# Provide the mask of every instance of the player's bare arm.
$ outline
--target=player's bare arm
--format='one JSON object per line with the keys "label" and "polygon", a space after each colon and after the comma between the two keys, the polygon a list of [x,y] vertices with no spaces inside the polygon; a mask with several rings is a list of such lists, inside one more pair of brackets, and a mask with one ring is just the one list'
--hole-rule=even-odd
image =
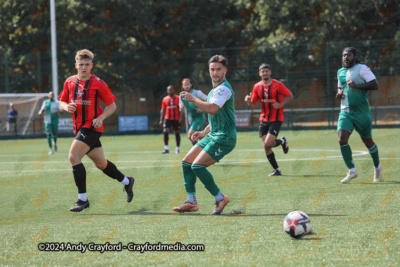
{"label": "player's bare arm", "polygon": [[94,119],[93,120],[92,124],[94,128],[98,129],[101,128],[102,124],[103,124],[103,120],[107,118],[113,114],[116,110],[117,107],[116,106],[115,102],[112,103],[106,107],[103,113],[103,114],[98,117]]}
{"label": "player's bare arm", "polygon": [[194,97],[194,96],[187,92],[182,92],[181,94],[184,99],[190,102],[192,102],[199,108],[204,112],[209,114],[214,115],[217,113],[220,108],[219,106],[213,103],[203,101],[198,98]]}
{"label": "player's bare arm", "polygon": [[76,103],[70,102],[72,103],[67,103],[63,101],[59,101],[60,109],[70,113],[74,113],[76,111],[76,107],[77,107]]}
{"label": "player's bare arm", "polygon": [[336,95],[336,99],[340,99],[339,100],[343,98],[343,89],[340,87],[339,87]]}
{"label": "player's bare arm", "polygon": [[368,90],[377,90],[378,88],[378,84],[376,80],[377,79],[375,79],[363,84],[358,84],[351,80],[347,80],[347,83],[349,87],[357,89]]}
{"label": "player's bare arm", "polygon": [[185,108],[181,107],[178,109],[180,110],[180,114],[179,123],[181,124],[183,122],[184,114],[184,109]]}
{"label": "player's bare arm", "polygon": [[278,109],[282,108],[283,107],[288,103],[294,99],[292,98],[294,98],[292,93],[287,97],[285,97],[281,103],[278,103],[276,102],[272,104],[273,108]]}
{"label": "player's bare arm", "polygon": [[251,93],[248,95],[246,95],[244,101],[248,104],[251,109],[252,109],[256,108],[257,104],[256,102],[251,101]]}
{"label": "player's bare arm", "polygon": [[210,127],[209,125],[202,131],[198,131],[194,133],[191,137],[192,141],[200,140],[204,138],[210,131]]}
{"label": "player's bare arm", "polygon": [[160,112],[160,118],[159,125],[162,126],[163,122],[163,117],[164,119],[166,111],[163,107]]}

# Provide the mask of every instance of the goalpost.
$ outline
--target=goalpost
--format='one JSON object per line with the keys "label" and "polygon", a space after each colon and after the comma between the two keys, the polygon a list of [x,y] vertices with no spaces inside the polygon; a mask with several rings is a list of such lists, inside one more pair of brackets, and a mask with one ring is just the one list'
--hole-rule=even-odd
{"label": "goalpost", "polygon": [[0,118],[1,126],[0,135],[15,135],[14,129],[10,129],[9,128],[7,132],[6,126],[8,122],[8,113],[9,107],[12,102],[15,110],[17,110],[18,114],[16,121],[16,127],[17,135],[25,135],[34,134],[36,129],[33,124],[34,119],[36,118],[43,101],[47,99],[49,93],[29,93],[15,94],[10,93],[6,94],[0,94]]}

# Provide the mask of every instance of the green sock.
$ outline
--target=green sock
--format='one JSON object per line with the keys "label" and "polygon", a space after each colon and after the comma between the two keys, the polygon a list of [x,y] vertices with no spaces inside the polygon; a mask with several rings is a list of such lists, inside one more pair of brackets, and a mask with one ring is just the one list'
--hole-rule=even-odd
{"label": "green sock", "polygon": [[52,137],[50,133],[48,133],[47,136],[48,143],[50,148],[51,151],[52,149],[52,140],[51,139]]}
{"label": "green sock", "polygon": [[341,153],[346,165],[349,168],[347,169],[351,169],[355,167],[352,156],[352,152],[350,147],[347,143],[346,145],[340,147]]}
{"label": "green sock", "polygon": [[55,136],[53,136],[54,143],[55,145],[57,141],[57,137]]}
{"label": "green sock", "polygon": [[196,174],[192,171],[192,166],[190,163],[183,161],[182,160],[183,177],[184,175],[185,187],[188,195],[189,194],[194,195],[195,193]]}
{"label": "green sock", "polygon": [[220,190],[216,184],[211,173],[206,169],[206,166],[199,164],[192,164],[192,169],[194,173],[201,181],[204,185],[207,190],[214,196],[216,196],[219,194]]}
{"label": "green sock", "polygon": [[378,148],[376,144],[374,144],[369,148],[368,149],[370,154],[373,160],[373,163],[375,167],[378,167],[379,165],[379,157]]}

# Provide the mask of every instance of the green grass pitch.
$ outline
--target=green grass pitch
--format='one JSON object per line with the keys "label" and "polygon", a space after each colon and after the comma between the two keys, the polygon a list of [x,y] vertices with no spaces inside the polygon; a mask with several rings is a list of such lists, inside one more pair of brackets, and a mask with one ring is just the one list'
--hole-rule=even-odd
{"label": "green grass pitch", "polygon": [[[182,134],[182,153],[162,155],[163,144],[161,135],[102,137],[103,147],[109,160],[113,161],[122,172],[136,178],[133,201],[128,204],[121,184],[107,177],[85,157],[84,162],[87,172],[87,189],[91,207],[80,213],[72,213],[68,211],[78,197],[68,158],[68,150],[73,138],[59,138],[58,153],[48,156],[47,139],[0,141],[0,180],[1,194],[0,237],[1,243],[0,264],[16,266],[28,265],[123,266],[205,266],[212,265],[235,266],[239,265],[274,266],[288,265],[347,266],[394,266],[400,262],[400,207],[399,195],[400,191],[399,165],[400,131],[396,129],[373,130],[373,137],[378,146],[384,173],[384,182],[374,185],[372,160],[356,132],[350,137],[350,143],[359,177],[346,185],[339,182],[348,172],[340,154],[336,131],[281,131],[289,142],[290,150],[285,156],[280,147],[273,149],[283,173],[282,177],[268,177],[272,170],[266,158],[257,132],[241,132],[235,149],[219,163],[209,168],[222,192],[230,197],[230,201],[221,216],[209,216],[214,207],[214,200],[199,180],[197,184],[197,198],[200,208],[197,213],[179,214],[172,211],[173,207],[182,204],[186,199],[180,161],[192,145]],[[99,243],[132,243],[205,244],[205,252],[132,252],[125,250],[121,252],[40,252],[37,245],[44,242]],[[295,210],[301,210],[310,216],[313,234],[298,240],[292,239],[283,230],[283,220],[286,214]],[[175,152],[175,140],[171,134],[170,151]]]}

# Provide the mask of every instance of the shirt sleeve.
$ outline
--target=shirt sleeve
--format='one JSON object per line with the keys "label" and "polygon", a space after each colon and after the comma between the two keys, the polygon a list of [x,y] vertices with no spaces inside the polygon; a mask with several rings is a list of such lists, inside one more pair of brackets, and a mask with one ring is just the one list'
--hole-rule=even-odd
{"label": "shirt sleeve", "polygon": [[289,89],[287,89],[287,87],[282,83],[281,83],[278,89],[279,93],[283,95],[284,97],[288,97],[291,93]]}
{"label": "shirt sleeve", "polygon": [[342,88],[342,85],[340,81],[339,77],[337,77],[338,83],[338,88]]}
{"label": "shirt sleeve", "polygon": [[211,103],[218,105],[221,108],[225,103],[228,99],[229,100],[232,95],[232,92],[227,87],[223,86],[220,87],[215,89],[213,93],[213,95],[210,100],[210,104]]}
{"label": "shirt sleeve", "polygon": [[363,64],[360,70],[360,76],[367,82],[369,82],[376,79],[375,75],[372,72],[368,66],[364,65]]}
{"label": "shirt sleeve", "polygon": [[202,91],[198,90],[198,98],[204,101],[207,101],[208,96],[203,93]]}
{"label": "shirt sleeve", "polygon": [[99,95],[100,97],[107,106],[113,103],[116,99],[116,98],[111,91],[107,85],[102,81],[100,81],[101,85],[99,89]]}
{"label": "shirt sleeve", "polygon": [[257,93],[257,87],[256,84],[253,88],[251,96],[251,101],[257,103],[259,100],[259,95]]}
{"label": "shirt sleeve", "polygon": [[63,90],[59,96],[59,100],[67,103],[69,102],[68,87],[68,83],[66,80],[64,84]]}

